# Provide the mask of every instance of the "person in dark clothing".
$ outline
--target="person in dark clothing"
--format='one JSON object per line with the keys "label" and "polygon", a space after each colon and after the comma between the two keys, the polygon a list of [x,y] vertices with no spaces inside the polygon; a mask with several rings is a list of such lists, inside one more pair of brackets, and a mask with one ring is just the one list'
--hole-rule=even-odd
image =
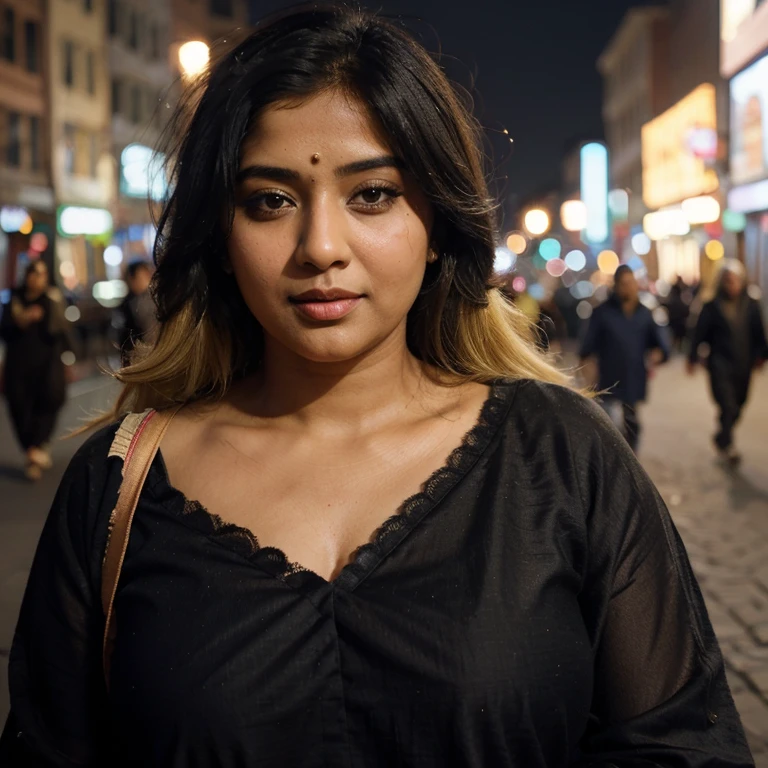
{"label": "person in dark clothing", "polygon": [[0,334],[6,343],[4,390],[12,423],[17,438],[26,455],[25,476],[31,480],[40,480],[43,469],[49,468],[52,462],[46,447],[54,429],[57,417],[66,397],[65,367],[61,358],[62,353],[71,347],[68,336],[68,326],[64,313],[64,303],[57,289],[49,287],[48,267],[41,261],[33,261],[27,268],[22,288],[12,291],[10,300],[3,308],[0,324]]}
{"label": "person in dark clothing", "polygon": [[475,124],[440,67],[400,25],[348,5],[303,7],[264,23],[211,66],[177,114],[181,145],[168,156],[173,193],[159,219],[154,287],[161,325],[157,340],[138,363],[115,374],[125,385],[99,431],[77,452],[59,487],[32,566],[9,658],[10,715],[0,741],[1,768],[569,768],[602,767],[755,768],[725,676],[724,661],[680,538],[658,492],[606,415],[536,349],[529,322],[501,293],[493,273],[498,237]]}
{"label": "person in dark clothing", "polygon": [[624,435],[633,450],[637,451],[641,429],[636,406],[646,398],[649,367],[667,361],[669,354],[669,344],[649,309],[640,303],[638,283],[630,267],[623,265],[617,269],[614,280],[614,291],[608,300],[594,311],[581,347],[580,355],[582,362],[593,356],[597,358],[599,373],[598,390],[606,393],[602,399],[604,406]]}
{"label": "person in dark clothing", "polygon": [[681,277],[671,287],[670,293],[665,304],[669,317],[669,326],[674,346],[677,352],[681,352],[688,333],[688,320],[690,313],[690,302],[692,298],[692,293]]}
{"label": "person in dark clothing", "polygon": [[703,306],[693,333],[687,366],[689,374],[693,374],[700,359],[700,348],[704,343],[710,348],[706,362],[713,397],[719,408],[719,427],[713,441],[722,459],[736,464],[741,458],[733,443],[733,433],[747,400],[753,368],[762,366],[768,355],[768,344],[759,303],[747,295],[744,266],[738,261],[730,259],[723,264],[716,298]]}
{"label": "person in dark clothing", "polygon": [[122,364],[127,365],[137,342],[153,343],[156,332],[156,308],[149,290],[152,273],[149,263],[143,261],[136,261],[129,264],[126,270],[126,282],[130,292],[116,310],[114,322],[117,332]]}

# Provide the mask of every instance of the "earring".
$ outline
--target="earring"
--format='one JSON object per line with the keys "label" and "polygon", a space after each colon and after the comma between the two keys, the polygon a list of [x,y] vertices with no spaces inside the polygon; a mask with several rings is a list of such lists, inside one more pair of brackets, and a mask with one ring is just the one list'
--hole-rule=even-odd
{"label": "earring", "polygon": [[433,263],[437,261],[439,256],[438,257],[438,253],[433,249],[431,247],[428,253],[427,260],[428,263]]}

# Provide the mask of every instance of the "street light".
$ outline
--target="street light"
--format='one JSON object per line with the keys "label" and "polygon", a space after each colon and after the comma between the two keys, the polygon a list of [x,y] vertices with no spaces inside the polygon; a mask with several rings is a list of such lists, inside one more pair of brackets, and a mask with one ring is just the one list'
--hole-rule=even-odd
{"label": "street light", "polygon": [[190,41],[182,45],[179,49],[179,62],[183,72],[188,77],[194,77],[204,72],[208,65],[210,56],[209,46],[205,42],[199,41]]}
{"label": "street light", "polygon": [[548,231],[550,227],[550,218],[547,212],[542,209],[535,208],[530,210],[525,214],[524,221],[524,227],[531,235],[536,236],[542,235]]}

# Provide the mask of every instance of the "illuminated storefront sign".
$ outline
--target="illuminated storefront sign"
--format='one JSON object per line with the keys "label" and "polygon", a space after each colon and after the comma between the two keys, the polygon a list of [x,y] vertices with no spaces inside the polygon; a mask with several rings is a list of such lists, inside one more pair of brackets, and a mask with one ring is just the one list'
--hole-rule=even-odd
{"label": "illuminated storefront sign", "polygon": [[583,146],[580,151],[581,169],[581,199],[585,206],[587,215],[584,236],[585,241],[591,244],[602,244],[608,241],[609,237],[608,178],[608,152],[605,145],[597,142],[591,142]]}
{"label": "illuminated storefront sign", "polygon": [[107,210],[94,208],[71,206],[60,206],[57,212],[57,227],[59,234],[69,238],[80,235],[91,236],[101,236],[109,233],[112,229],[112,216]]}
{"label": "illuminated storefront sign", "polygon": [[723,77],[730,78],[763,51],[768,45],[768,0],[721,0],[721,73]]}
{"label": "illuminated storefront sign", "polygon": [[716,191],[719,186],[717,174],[699,155],[691,150],[691,136],[704,131],[717,131],[715,85],[703,84],[671,108],[642,127],[642,144],[644,201],[649,208],[656,209],[679,202],[686,198],[709,194]]}
{"label": "illuminated storefront sign", "polygon": [[156,201],[164,199],[167,191],[167,184],[164,169],[165,156],[161,153],[154,152],[151,148],[138,144],[127,145],[121,154],[120,192],[127,197],[146,198],[150,197]]}
{"label": "illuminated storefront sign", "polygon": [[768,176],[768,85],[768,56],[764,56],[732,79],[730,86],[731,102],[731,136],[730,153],[731,175],[733,184],[738,185],[760,180]]}

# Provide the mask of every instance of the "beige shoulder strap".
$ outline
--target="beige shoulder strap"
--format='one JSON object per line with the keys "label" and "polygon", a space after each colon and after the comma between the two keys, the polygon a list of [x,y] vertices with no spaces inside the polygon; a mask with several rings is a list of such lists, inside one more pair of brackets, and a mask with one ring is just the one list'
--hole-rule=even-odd
{"label": "beige shoulder strap", "polygon": [[105,679],[109,684],[109,666],[116,633],[113,605],[119,578],[128,544],[131,526],[142,488],[163,436],[178,407],[162,411],[151,410],[141,414],[130,414],[126,416],[113,441],[109,455],[123,458],[123,477],[116,505],[110,519],[110,529],[102,565],[101,597],[105,620],[103,644],[103,664]]}

